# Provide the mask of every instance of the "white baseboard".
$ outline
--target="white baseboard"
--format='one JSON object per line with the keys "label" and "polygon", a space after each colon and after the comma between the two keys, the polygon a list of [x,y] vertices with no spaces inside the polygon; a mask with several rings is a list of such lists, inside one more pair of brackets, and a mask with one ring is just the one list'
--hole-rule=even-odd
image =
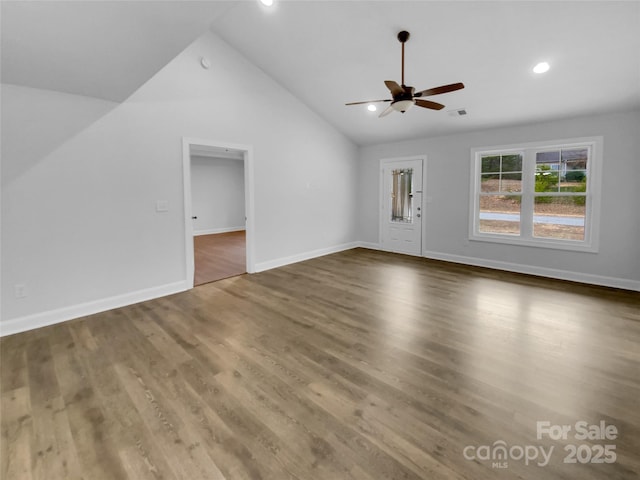
{"label": "white baseboard", "polygon": [[358,242],[358,247],[363,248],[384,251],[381,246],[380,244],[368,242]]}
{"label": "white baseboard", "polygon": [[335,246],[302,253],[299,254],[259,263],[255,265],[255,272],[259,272],[299,262],[326,255],[356,248],[360,246],[360,242],[351,242]]}
{"label": "white baseboard", "polygon": [[[536,266],[519,264],[508,262],[456,255],[430,251],[425,251],[422,256],[426,258],[445,261],[462,264],[489,268],[506,271],[533,275],[588,284],[603,286],[635,291],[640,291],[640,281],[627,279],[590,274]],[[360,242],[359,247],[385,251],[379,244],[366,242]]]}
{"label": "white baseboard", "polygon": [[525,265],[507,262],[440,253],[427,251],[422,255],[427,258],[446,261],[507,271],[576,282],[595,285],[618,288],[627,290],[640,291],[640,281],[591,274],[529,265]]}
{"label": "white baseboard", "polygon": [[187,281],[181,281],[173,283],[98,300],[26,316],[0,322],[0,336],[5,336],[55,324],[125,306],[188,290]]}
{"label": "white baseboard", "polygon": [[[0,322],[0,336],[5,336],[74,319],[188,290],[190,286],[185,280],[98,300]],[[526,274],[635,291],[640,291],[640,281],[575,272],[521,264],[427,251],[422,256],[426,258]],[[256,264],[255,272],[259,272],[330,254],[361,247],[376,250],[384,250],[379,244],[367,242],[351,242],[335,246],[298,254]]]}
{"label": "white baseboard", "polygon": [[[12,319],[0,322],[0,337],[43,327],[129,305],[188,290],[192,287],[185,280],[165,285],[137,291],[81,304]],[[255,272],[263,271],[329,254],[351,249],[359,246],[358,242],[353,242],[336,246],[303,253],[257,264]]]}
{"label": "white baseboard", "polygon": [[226,233],[238,231],[243,231],[247,229],[243,226],[236,227],[226,227],[210,229],[200,230],[195,230],[193,233],[194,236],[206,235],[213,234]]}

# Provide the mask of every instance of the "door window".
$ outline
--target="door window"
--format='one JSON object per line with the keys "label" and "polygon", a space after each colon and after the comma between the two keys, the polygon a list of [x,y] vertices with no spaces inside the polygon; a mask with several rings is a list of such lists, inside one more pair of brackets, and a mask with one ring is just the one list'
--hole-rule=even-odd
{"label": "door window", "polygon": [[410,223],[412,222],[413,207],[412,203],[413,197],[413,168],[407,168],[405,169],[397,169],[392,171],[391,214],[391,222]]}

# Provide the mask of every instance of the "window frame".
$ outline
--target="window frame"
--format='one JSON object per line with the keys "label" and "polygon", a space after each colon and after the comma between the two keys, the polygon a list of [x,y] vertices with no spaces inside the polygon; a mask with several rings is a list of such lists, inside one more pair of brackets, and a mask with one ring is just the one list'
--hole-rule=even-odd
{"label": "window frame", "polygon": [[[485,242],[597,253],[598,249],[602,171],[603,137],[599,136],[585,137],[471,148],[469,231],[469,240]],[[587,180],[585,196],[585,217],[584,240],[561,239],[534,237],[533,230],[534,200],[536,196],[577,196],[558,193],[554,195],[540,195],[544,192],[535,192],[536,152],[548,150],[588,147],[590,154],[587,164]],[[507,155],[522,153],[522,177],[520,223],[520,234],[514,234],[481,232],[479,219],[481,186],[481,165],[483,156],[492,155]]]}

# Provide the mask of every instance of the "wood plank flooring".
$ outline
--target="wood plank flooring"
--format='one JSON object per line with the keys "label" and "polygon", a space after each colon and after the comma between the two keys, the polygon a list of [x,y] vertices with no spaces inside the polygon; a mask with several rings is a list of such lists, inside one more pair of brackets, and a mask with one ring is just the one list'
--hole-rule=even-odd
{"label": "wood plank flooring", "polygon": [[[640,294],[587,286],[360,249],[356,249],[256,274],[239,276],[197,287],[187,292],[1,339],[1,479],[61,479],[307,479],[311,480],[366,479],[633,479],[640,470]],[[619,433],[614,440],[575,440],[573,428],[566,440],[536,437],[536,421],[575,427],[577,421],[615,425]],[[615,445],[614,463],[564,463],[566,445],[585,445],[579,458],[596,457],[598,445]],[[537,465],[542,456],[528,462],[518,454],[535,448],[554,449],[546,466]],[[506,460],[484,459],[501,441],[511,453]]]}
{"label": "wood plank flooring", "polygon": [[194,285],[199,285],[246,273],[246,231],[236,231],[225,233],[194,236],[194,243],[195,269]]}

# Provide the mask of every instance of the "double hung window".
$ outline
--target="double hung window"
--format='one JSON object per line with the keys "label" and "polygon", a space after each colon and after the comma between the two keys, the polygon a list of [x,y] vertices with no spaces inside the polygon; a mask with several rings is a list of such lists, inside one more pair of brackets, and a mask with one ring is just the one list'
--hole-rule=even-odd
{"label": "double hung window", "polygon": [[597,251],[597,230],[599,210],[599,193],[602,141],[600,137],[513,146],[472,149],[472,170],[470,238],[476,240],[588,251]]}

